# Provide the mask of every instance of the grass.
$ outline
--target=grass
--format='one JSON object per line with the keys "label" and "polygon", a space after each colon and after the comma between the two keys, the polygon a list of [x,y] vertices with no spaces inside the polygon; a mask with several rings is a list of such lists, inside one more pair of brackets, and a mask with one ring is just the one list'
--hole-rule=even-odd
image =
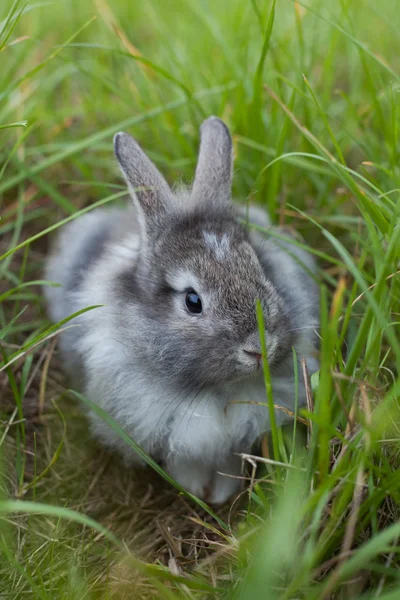
{"label": "grass", "polygon": [[[399,524],[400,478],[399,438],[400,346],[400,192],[400,13],[394,0],[346,0],[270,1],[174,0],[25,2],[5,0],[0,6],[0,270],[0,332],[1,366],[0,599],[222,598],[284,600],[373,599],[395,600],[400,597]],[[117,201],[124,191],[112,154],[112,134],[126,128],[140,141],[171,182],[180,177],[190,180],[195,165],[199,123],[212,113],[224,118],[233,132],[236,158],[235,195],[242,199],[249,197],[268,207],[275,222],[293,229],[319,260],[321,290],[321,369],[309,386],[309,406],[298,413],[306,423],[307,449],[290,442],[292,434],[274,430],[274,453],[264,447],[262,457],[248,458],[252,486],[232,507],[222,507],[216,516],[152,472],[130,471],[90,440],[80,406],[67,394],[56,345],[57,333],[47,322],[40,287],[43,262],[52,233],[61,223],[98,204]]]}

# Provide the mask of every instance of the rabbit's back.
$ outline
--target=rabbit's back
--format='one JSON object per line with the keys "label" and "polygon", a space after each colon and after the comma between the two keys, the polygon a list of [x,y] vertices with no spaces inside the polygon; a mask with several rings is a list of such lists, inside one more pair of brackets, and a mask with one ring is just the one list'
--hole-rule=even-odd
{"label": "rabbit's back", "polygon": [[[135,217],[131,208],[104,209],[95,210],[80,217],[63,227],[59,233],[54,247],[47,261],[45,271],[45,280],[57,284],[57,286],[45,286],[44,291],[49,315],[53,322],[59,322],[75,313],[92,305],[101,304],[101,298],[93,300],[92,294],[87,294],[87,282],[93,273],[98,273],[99,285],[106,290],[109,284],[107,270],[101,268],[101,263],[106,261],[110,252],[123,249],[123,239],[127,236],[135,236],[138,229]],[[65,368],[79,388],[83,371],[79,354],[81,337],[86,331],[85,319],[81,316],[73,319],[60,336],[60,348]]]}
{"label": "rabbit's back", "polygon": [[74,312],[74,296],[79,293],[86,274],[104,254],[109,244],[118,238],[122,229],[134,230],[134,222],[126,223],[130,220],[127,209],[97,209],[80,217],[63,227],[57,238],[55,246],[46,264],[45,277],[49,282],[57,283],[58,287],[46,286],[45,294],[51,319],[55,322],[60,321]]}

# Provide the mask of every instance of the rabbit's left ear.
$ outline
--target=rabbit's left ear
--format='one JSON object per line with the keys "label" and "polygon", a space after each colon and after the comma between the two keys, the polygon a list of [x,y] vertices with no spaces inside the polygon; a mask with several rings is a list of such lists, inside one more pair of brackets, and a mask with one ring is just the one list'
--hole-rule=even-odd
{"label": "rabbit's left ear", "polygon": [[233,157],[232,141],[229,130],[222,120],[216,117],[209,117],[202,125],[200,130],[201,137],[198,161],[192,189],[192,196],[194,201],[200,203],[206,202],[217,206],[222,204],[226,205],[231,202],[232,171]]}
{"label": "rabbit's left ear", "polygon": [[171,207],[173,203],[173,198],[171,190],[164,178],[153,163],[146,155],[137,142],[128,134],[121,132],[114,137],[114,146],[115,154],[132,196],[143,218],[141,219],[148,233],[156,226],[158,226],[162,223],[166,213]]}

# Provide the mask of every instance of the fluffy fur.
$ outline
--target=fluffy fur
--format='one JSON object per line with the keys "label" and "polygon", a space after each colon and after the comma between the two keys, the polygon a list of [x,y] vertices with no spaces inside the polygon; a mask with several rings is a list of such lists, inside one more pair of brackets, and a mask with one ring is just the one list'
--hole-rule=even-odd
{"label": "fluffy fur", "polygon": [[[232,147],[229,130],[214,116],[203,123],[198,163],[193,188],[173,193],[159,172],[132,138],[123,132],[115,137],[115,152],[134,201],[133,207],[111,210],[99,209],[66,226],[59,237],[57,247],[47,262],[46,279],[60,283],[62,287],[46,287],[49,315],[56,322],[85,307],[100,304],[105,305],[73,320],[77,326],[61,335],[61,350],[67,370],[90,399],[109,412],[148,453],[165,466],[171,475],[188,490],[211,503],[222,503],[240,487],[239,479],[222,474],[240,476],[241,465],[236,453],[247,452],[269,427],[267,407],[247,402],[266,403],[261,365],[256,353],[261,352],[255,310],[256,299],[260,299],[264,314],[269,363],[273,377],[274,403],[294,410],[293,345],[299,358],[305,357],[311,372],[319,368],[315,356],[318,317],[318,290],[309,273],[315,270],[312,258],[294,245],[279,243],[272,237],[250,229],[243,223],[245,212],[231,203]],[[131,463],[139,460],[103,421],[90,414],[94,434],[107,445],[118,449]],[[203,313],[191,314],[184,303],[188,290],[195,290],[201,297]],[[268,216],[260,209],[250,208],[250,221],[264,228],[270,227]],[[305,404],[304,384],[299,382],[299,404]],[[282,410],[275,411],[279,424],[288,418]]]}

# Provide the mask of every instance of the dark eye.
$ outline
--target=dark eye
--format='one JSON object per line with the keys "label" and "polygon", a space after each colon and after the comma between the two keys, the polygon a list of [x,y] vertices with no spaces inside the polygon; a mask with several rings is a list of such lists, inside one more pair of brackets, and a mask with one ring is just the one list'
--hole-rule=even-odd
{"label": "dark eye", "polygon": [[202,303],[200,297],[194,290],[190,290],[186,295],[185,300],[186,306],[189,311],[189,312],[193,313],[198,314],[202,312]]}

